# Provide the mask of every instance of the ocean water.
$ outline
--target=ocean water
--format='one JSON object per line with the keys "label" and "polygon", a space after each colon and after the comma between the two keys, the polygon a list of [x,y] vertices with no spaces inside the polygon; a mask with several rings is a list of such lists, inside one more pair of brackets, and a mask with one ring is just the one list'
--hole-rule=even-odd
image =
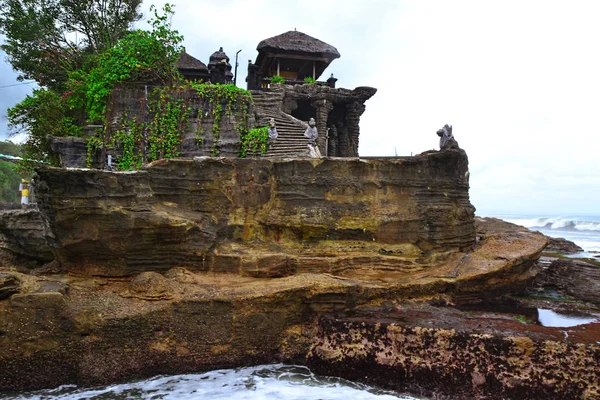
{"label": "ocean water", "polygon": [[584,252],[573,256],[586,257],[593,257],[600,254],[600,216],[590,215],[558,215],[550,216],[546,215],[506,214],[481,215],[483,216],[499,218],[509,222],[524,226],[532,230],[536,230],[550,237],[563,238],[575,243],[584,249]]}
{"label": "ocean water", "polygon": [[362,400],[417,400],[417,398],[392,392],[337,378],[315,375],[307,367],[276,364],[236,369],[216,370],[201,374],[193,374],[170,376],[159,376],[141,381],[91,388],[82,388],[72,385],[66,385],[54,389],[9,395],[0,393],[0,399],[24,399],[48,400],[52,399],[73,400],[140,400],[145,399],[186,400],[192,399],[199,400],[280,400],[347,400],[351,399]]}

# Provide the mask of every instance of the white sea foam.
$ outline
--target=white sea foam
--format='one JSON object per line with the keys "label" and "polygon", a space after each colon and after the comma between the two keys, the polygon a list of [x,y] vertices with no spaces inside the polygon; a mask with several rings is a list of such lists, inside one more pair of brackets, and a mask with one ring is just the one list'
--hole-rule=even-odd
{"label": "white sea foam", "polygon": [[374,400],[416,400],[416,398],[397,394],[337,378],[321,377],[314,374],[306,367],[298,366],[287,366],[279,364],[238,369],[218,370],[205,373],[173,376],[161,376],[142,381],[108,386],[100,388],[79,388],[69,385],[50,390],[39,391],[8,397],[0,395],[0,399],[39,399],[48,400],[52,399],[71,400],[96,399],[157,399],[174,400],[203,399],[226,400],[266,399],[305,400],[316,399],[345,400],[349,399]]}

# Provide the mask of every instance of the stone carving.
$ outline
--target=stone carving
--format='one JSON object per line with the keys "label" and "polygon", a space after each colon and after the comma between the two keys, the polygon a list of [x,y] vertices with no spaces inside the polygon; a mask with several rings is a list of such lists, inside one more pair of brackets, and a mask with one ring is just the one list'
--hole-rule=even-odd
{"label": "stone carving", "polygon": [[452,126],[447,124],[436,132],[439,137],[440,135],[440,150],[453,149],[458,149],[459,147],[458,143],[454,138],[452,134]]}
{"label": "stone carving", "polygon": [[308,123],[308,126],[304,134],[305,137],[308,138],[308,142],[309,156],[312,158],[320,158],[321,154],[316,142],[318,138],[318,132],[316,127],[316,123],[315,119],[311,117]]}
{"label": "stone carving", "polygon": [[276,125],[276,122],[274,118],[270,118],[268,131],[268,135],[269,141],[274,141],[278,136]]}

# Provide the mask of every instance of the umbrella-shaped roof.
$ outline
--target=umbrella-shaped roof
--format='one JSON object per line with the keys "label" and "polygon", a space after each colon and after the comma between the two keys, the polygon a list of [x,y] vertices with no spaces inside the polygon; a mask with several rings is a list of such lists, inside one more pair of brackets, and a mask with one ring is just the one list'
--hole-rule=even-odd
{"label": "umbrella-shaped roof", "polygon": [[257,47],[258,53],[267,52],[287,52],[302,53],[306,55],[312,55],[324,58],[328,58],[331,61],[341,56],[335,47],[299,31],[289,31],[287,32],[261,41]]}

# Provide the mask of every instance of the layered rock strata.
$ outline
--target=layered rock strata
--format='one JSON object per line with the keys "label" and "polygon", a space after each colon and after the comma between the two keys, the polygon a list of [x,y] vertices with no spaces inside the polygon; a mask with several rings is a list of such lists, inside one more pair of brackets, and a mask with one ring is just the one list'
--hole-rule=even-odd
{"label": "layered rock strata", "polygon": [[[547,242],[543,235],[526,231],[494,233],[478,229],[483,237],[471,252],[458,254],[420,269],[397,271],[371,271],[367,269],[324,273],[303,273],[281,278],[253,278],[230,273],[201,272],[180,268],[172,268],[164,273],[144,272],[134,277],[117,279],[76,275],[58,275],[34,276],[4,269],[0,270],[0,349],[0,390],[32,389],[70,383],[93,385],[164,374],[173,374],[280,361],[303,362],[313,344],[320,346],[322,335],[316,335],[316,323],[321,316],[350,312],[360,307],[384,304],[398,305],[408,300],[425,300],[441,297],[449,301],[466,293],[472,298],[474,292],[489,293],[501,287],[508,291],[532,265]],[[438,324],[435,316],[420,324]],[[316,271],[320,264],[312,264]]]}
{"label": "layered rock strata", "polygon": [[256,277],[285,276],[303,272],[324,272],[346,274],[363,269],[373,274],[389,271],[399,274],[426,268],[440,259],[470,248],[475,244],[474,209],[468,199],[467,156],[461,149],[393,159],[318,159],[272,160],[212,158],[161,160],[138,172],[118,173],[95,170],[69,170],[47,168],[39,171],[36,181],[39,207],[49,229],[49,244],[58,260],[69,272],[113,276],[124,276],[150,270],[163,271],[173,267],[185,266],[198,271],[227,272]]}

